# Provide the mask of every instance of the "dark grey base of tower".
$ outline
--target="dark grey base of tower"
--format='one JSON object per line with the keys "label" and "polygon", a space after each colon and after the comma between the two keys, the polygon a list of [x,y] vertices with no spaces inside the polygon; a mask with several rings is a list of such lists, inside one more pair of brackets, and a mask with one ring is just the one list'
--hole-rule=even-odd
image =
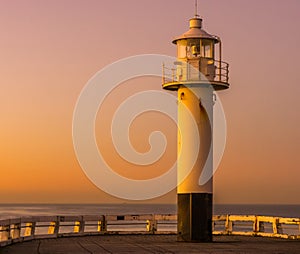
{"label": "dark grey base of tower", "polygon": [[177,195],[178,201],[178,234],[177,241],[196,242],[212,242],[212,193],[184,193]]}

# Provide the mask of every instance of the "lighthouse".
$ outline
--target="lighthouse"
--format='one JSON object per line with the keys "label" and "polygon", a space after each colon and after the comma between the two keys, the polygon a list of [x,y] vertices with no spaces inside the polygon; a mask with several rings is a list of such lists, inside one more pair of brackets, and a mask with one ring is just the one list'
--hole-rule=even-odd
{"label": "lighthouse", "polygon": [[[163,66],[163,88],[167,90],[177,91],[178,95],[178,137],[177,176],[178,180],[177,191],[178,229],[177,227],[178,241],[195,242],[208,242],[212,241],[212,213],[213,191],[213,109],[216,96],[215,91],[223,90],[229,88],[228,75],[228,64],[222,61],[222,45],[221,40],[218,36],[207,33],[202,27],[202,19],[198,16],[196,11],[195,17],[189,19],[189,30],[172,41],[177,47],[177,59],[174,63],[174,66]],[[203,173],[209,175],[208,180],[204,183],[199,182],[200,176]],[[191,129],[196,127],[198,135],[194,135]],[[167,75],[169,69],[172,75]],[[192,118],[186,115],[191,114]],[[184,141],[180,138],[184,136]]]}

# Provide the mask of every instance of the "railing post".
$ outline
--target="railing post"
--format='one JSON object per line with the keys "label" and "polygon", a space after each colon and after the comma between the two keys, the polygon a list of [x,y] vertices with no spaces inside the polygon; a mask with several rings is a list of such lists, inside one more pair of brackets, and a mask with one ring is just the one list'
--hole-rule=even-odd
{"label": "railing post", "polygon": [[162,84],[165,84],[165,65],[163,62],[162,67]]}
{"label": "railing post", "polygon": [[19,223],[13,223],[15,224],[11,224],[10,227],[10,235],[12,239],[16,239],[21,237],[20,236],[21,224]]}
{"label": "railing post", "polygon": [[256,215],[255,218],[253,222],[253,228],[252,226],[254,234],[256,234],[258,231],[258,226],[259,228],[258,223],[258,218]]}
{"label": "railing post", "polygon": [[0,241],[7,241],[9,238],[9,226],[0,226]]}
{"label": "railing post", "polygon": [[226,67],[226,83],[228,83],[229,77],[229,64],[227,64]]}
{"label": "railing post", "polygon": [[57,221],[54,221],[50,222],[50,224],[48,228],[48,234],[51,234],[58,235],[59,231],[60,222],[59,221],[59,215],[56,220]]}
{"label": "railing post", "polygon": [[85,222],[83,221],[83,217],[81,217],[80,221],[75,221],[73,232],[76,233],[84,233],[84,226]]}
{"label": "railing post", "polygon": [[230,215],[227,215],[226,217],[225,228],[226,235],[227,233],[228,235],[232,233],[233,228],[233,224],[231,220],[230,219]]}
{"label": "railing post", "polygon": [[222,82],[222,43],[220,37],[218,37],[219,43],[219,66],[220,72],[219,81]]}
{"label": "railing post", "polygon": [[264,226],[264,222],[261,222],[260,220],[258,227],[258,232],[264,232],[265,231]]}
{"label": "railing post", "polygon": [[219,82],[222,82],[222,64],[223,63],[219,62]]}
{"label": "railing post", "polygon": [[176,81],[175,80],[175,70],[177,69],[173,68],[171,69],[172,73],[172,82]]}
{"label": "railing post", "polygon": [[33,236],[35,233],[35,227],[36,223],[34,222],[27,222],[25,225],[25,229],[24,234],[25,238],[27,236]]}
{"label": "railing post", "polygon": [[259,232],[264,232],[264,222],[262,221],[260,221],[260,216],[255,216],[255,218],[253,226],[253,231],[256,235]]}
{"label": "railing post", "polygon": [[156,222],[155,217],[153,214],[152,219],[146,221],[146,227],[147,231],[152,233],[154,234],[157,230],[157,220]]}
{"label": "railing post", "polygon": [[276,234],[281,234],[283,233],[281,225],[279,222],[279,218],[274,218],[272,225],[273,227],[273,233]]}
{"label": "railing post", "polygon": [[102,219],[98,221],[98,226],[97,231],[100,232],[106,232],[107,230],[107,226],[106,217],[104,216],[102,216]]}

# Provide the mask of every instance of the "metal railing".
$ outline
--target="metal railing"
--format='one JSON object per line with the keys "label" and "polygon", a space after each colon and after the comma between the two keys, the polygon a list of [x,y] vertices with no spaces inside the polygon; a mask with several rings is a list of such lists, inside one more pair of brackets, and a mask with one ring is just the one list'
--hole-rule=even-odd
{"label": "metal railing", "polygon": [[[205,65],[207,71],[201,71],[202,67],[200,62],[199,69],[185,62],[175,62],[174,66],[168,67],[163,64],[162,69],[162,84],[177,82],[188,81],[201,81],[201,80],[228,84],[229,78],[229,64],[225,62],[216,60],[210,60],[214,62],[211,64]],[[198,72],[197,77],[195,74]]]}
{"label": "metal railing", "polygon": [[[171,214],[142,214],[140,215],[103,215],[71,216],[45,216],[25,217],[13,219],[0,220],[0,246],[4,246],[10,244],[34,239],[53,238],[64,236],[75,236],[128,233],[151,234],[177,234],[177,215]],[[300,240],[300,218],[288,218],[264,216],[230,215],[215,215],[213,219],[212,227],[214,235],[242,235],[287,238]]]}

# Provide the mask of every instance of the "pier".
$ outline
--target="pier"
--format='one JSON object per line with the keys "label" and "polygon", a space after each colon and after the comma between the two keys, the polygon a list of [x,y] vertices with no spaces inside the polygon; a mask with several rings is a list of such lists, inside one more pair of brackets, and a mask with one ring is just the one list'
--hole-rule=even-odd
{"label": "pier", "polygon": [[0,254],[7,254],[25,253],[32,254],[75,254],[126,253],[205,253],[223,254],[230,253],[262,253],[268,254],[281,253],[298,254],[300,247],[300,241],[274,238],[237,236],[213,236],[213,242],[209,243],[198,243],[176,242],[177,235],[134,235],[123,234],[121,235],[104,235],[94,236],[70,237],[51,239],[42,239],[24,242],[0,248]]}
{"label": "pier", "polygon": [[213,243],[183,243],[176,241],[177,215],[171,214],[140,214],[138,215],[109,215],[65,216],[39,216],[0,220],[0,253],[120,253],[133,252],[156,253],[200,253],[222,253],[229,251],[234,251],[246,253],[264,253],[273,253],[280,250],[285,253],[299,253],[300,247],[300,218],[289,218],[249,215],[213,215]]}

